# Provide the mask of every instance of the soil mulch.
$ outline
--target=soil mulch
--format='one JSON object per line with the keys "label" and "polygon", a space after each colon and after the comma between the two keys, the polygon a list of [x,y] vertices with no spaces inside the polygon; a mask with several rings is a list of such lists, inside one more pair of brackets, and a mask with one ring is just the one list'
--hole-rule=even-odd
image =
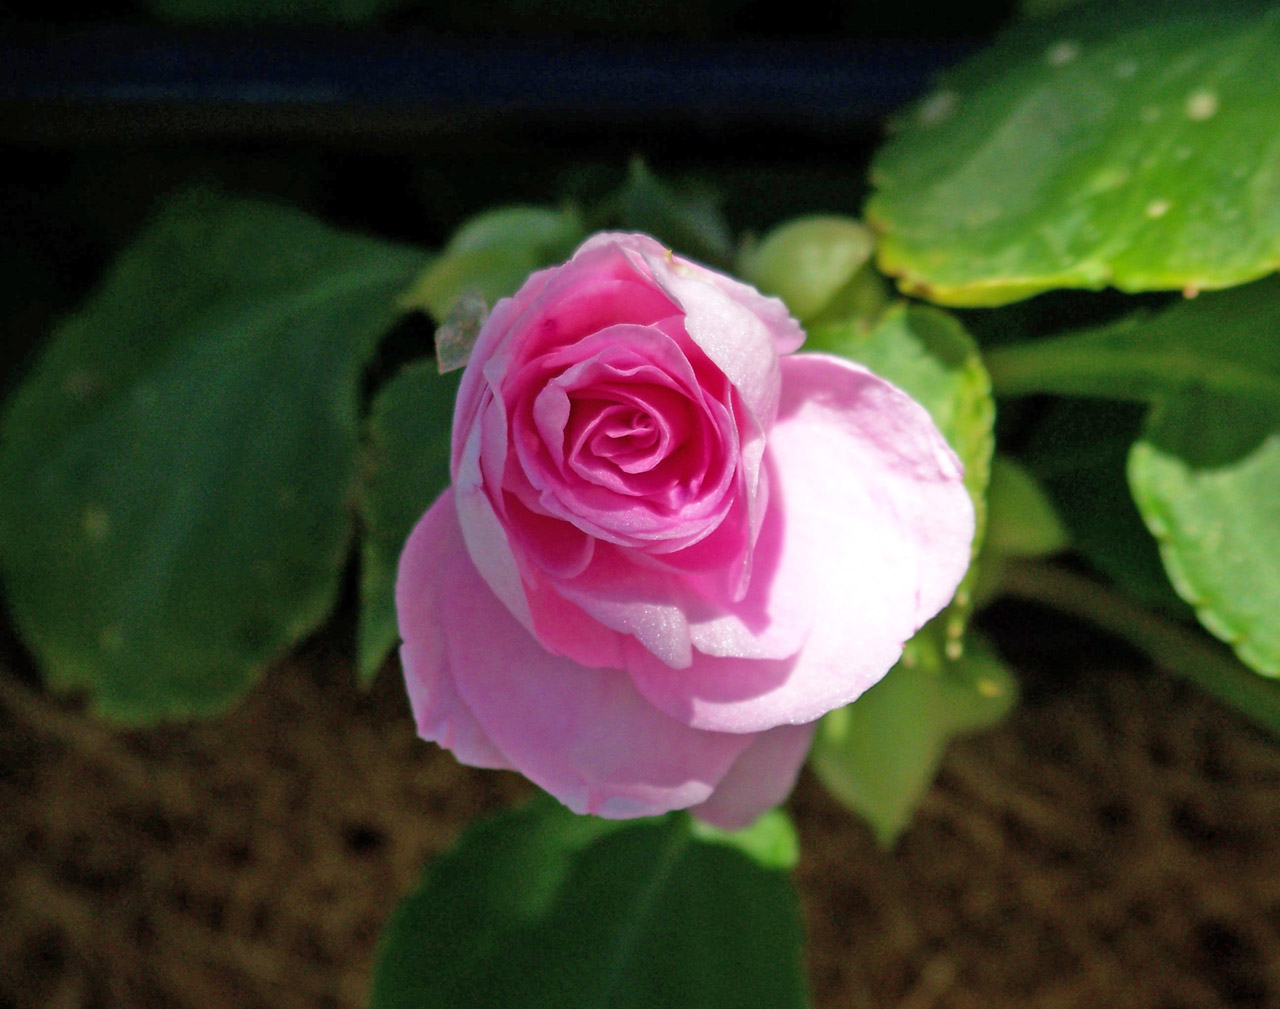
{"label": "soil mulch", "polygon": [[[0,1009],[354,1009],[365,1004],[374,945],[394,902],[471,819],[531,794],[518,776],[459,767],[448,755],[416,739],[393,667],[365,695],[354,686],[347,652],[322,638],[274,670],[240,707],[213,720],[140,731],[116,731],[0,669]],[[914,824],[891,853],[878,849],[869,831],[805,777],[791,803],[805,852],[797,875],[806,906],[812,986],[818,1009],[1100,1009],[1213,1009],[1280,1006],[1280,745],[1186,687],[1151,672],[1100,669],[1024,706],[1001,728],[955,743]]]}

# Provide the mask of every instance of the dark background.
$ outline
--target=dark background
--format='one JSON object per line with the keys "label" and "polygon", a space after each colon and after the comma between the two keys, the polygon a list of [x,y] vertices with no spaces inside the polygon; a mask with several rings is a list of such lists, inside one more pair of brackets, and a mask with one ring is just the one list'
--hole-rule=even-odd
{"label": "dark background", "polygon": [[0,370],[7,389],[52,321],[82,298],[110,255],[135,232],[158,196],[191,180],[284,199],[338,224],[435,246],[467,215],[498,202],[590,201],[622,182],[629,158],[639,154],[663,177],[700,176],[724,192],[726,213],[735,228],[759,228],[806,209],[857,213],[864,195],[865,168],[887,115],[923,90],[934,73],[989,37],[1012,15],[1012,0],[939,6],[920,0],[866,3],[657,0],[638,4],[568,0],[403,4],[375,25],[355,28],[296,24],[168,25],[139,3],[16,0],[0,7],[0,204],[6,239],[0,251],[0,321],[7,335]]}

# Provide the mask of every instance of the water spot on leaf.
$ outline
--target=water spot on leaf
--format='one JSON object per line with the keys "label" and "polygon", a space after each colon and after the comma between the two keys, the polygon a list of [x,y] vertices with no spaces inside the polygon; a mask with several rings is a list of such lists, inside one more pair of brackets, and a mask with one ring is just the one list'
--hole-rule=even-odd
{"label": "water spot on leaf", "polygon": [[110,518],[104,509],[96,505],[89,505],[83,512],[82,522],[84,531],[88,539],[94,542],[101,542],[107,535],[110,529]]}
{"label": "water spot on leaf", "polygon": [[1204,121],[1214,116],[1219,108],[1219,98],[1215,92],[1209,89],[1199,89],[1189,95],[1185,107],[1186,116],[1193,121]]}
{"label": "water spot on leaf", "polygon": [[1047,49],[1045,55],[1046,62],[1052,66],[1063,66],[1073,62],[1080,56],[1080,46],[1073,40],[1063,40],[1054,44]]}
{"label": "water spot on leaf", "polygon": [[1153,219],[1157,219],[1165,215],[1171,206],[1168,200],[1158,199],[1149,203],[1145,209],[1146,216]]}
{"label": "water spot on leaf", "polygon": [[1119,187],[1129,180],[1130,174],[1128,168],[1121,166],[1114,166],[1101,170],[1093,175],[1088,184],[1088,192],[1093,193],[1103,193]]}

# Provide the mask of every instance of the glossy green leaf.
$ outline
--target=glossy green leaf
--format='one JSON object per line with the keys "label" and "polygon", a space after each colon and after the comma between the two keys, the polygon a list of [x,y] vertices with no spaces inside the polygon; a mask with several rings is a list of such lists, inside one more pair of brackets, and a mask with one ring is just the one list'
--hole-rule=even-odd
{"label": "glossy green leaf", "polygon": [[695,183],[673,184],[660,179],[638,158],[631,162],[627,180],[616,198],[616,212],[620,227],[624,230],[644,232],[658,239],[679,254],[718,267],[727,266],[732,256],[732,236],[720,208],[720,200],[717,194]]}
{"label": "glossy green leaf", "polygon": [[438,258],[419,276],[403,300],[403,307],[425,310],[438,322],[445,321],[459,296],[474,291],[490,306],[500,298],[513,294],[533,270],[565,260],[585,236],[585,227],[579,213],[572,208],[559,209],[527,206],[515,206],[492,209],[474,217],[457,230]]}
{"label": "glossy green leaf", "polygon": [[827,714],[820,722],[809,763],[832,794],[868,821],[882,844],[891,845],[908,825],[912,814],[933,779],[950,737],[992,725],[1006,715],[1016,700],[1016,681],[1001,660],[976,636],[972,634],[962,658],[947,660],[930,637],[918,634],[901,661],[889,674],[852,704]]}
{"label": "glossy green leaf", "polygon": [[1153,13],[1149,4],[1127,0],[1097,0],[1020,26],[949,75],[901,121],[898,134],[879,154],[871,172],[876,191],[867,208],[867,220],[883,235],[878,253],[883,271],[898,276],[901,289],[949,305],[998,305],[1058,287],[1097,289],[1109,285],[1128,291],[1223,288],[1261,277],[1280,266],[1280,76],[1275,70],[1280,45],[1280,9],[1269,3],[1223,3],[1216,0],[1171,0]]}
{"label": "glossy green leaf", "polygon": [[[989,379],[975,344],[954,317],[940,310],[921,306],[898,305],[888,310],[872,329],[856,319],[810,327],[805,350],[832,352],[858,362],[902,388],[925,407],[965,467],[964,483],[974,503],[977,524],[973,548],[975,558],[981,548],[986,517],[986,496],[993,450],[994,405]],[[959,646],[969,612],[970,592],[977,567],[972,568],[958,591],[944,618],[953,653]]]}
{"label": "glossy green leaf", "polygon": [[1137,317],[1115,326],[994,352],[989,359],[1000,392],[1057,392],[1142,399],[1154,403],[1145,431],[1130,455],[1128,471],[1131,490],[1149,529],[1159,542],[1165,568],[1178,593],[1194,607],[1203,625],[1233,646],[1241,660],[1260,672],[1280,676],[1280,335],[1280,279],[1271,278],[1235,290],[1202,295],[1151,317]]}
{"label": "glossy green leaf", "polygon": [[[803,1006],[802,933],[797,896],[784,870],[774,860],[755,861],[746,847],[703,836],[683,813],[649,820],[615,821],[576,816],[544,798],[518,810],[494,816],[470,828],[453,851],[431,864],[420,888],[400,903],[383,939],[373,984],[372,1009],[562,1009],[566,1007],[719,1009]],[[777,831],[780,813],[765,820],[764,833]]]}
{"label": "glossy green leaf", "polygon": [[351,532],[361,371],[394,315],[395,297],[424,261],[420,252],[332,230],[298,212],[263,203],[191,193],[173,201],[114,263],[97,293],[57,330],[43,358],[7,405],[0,428],[0,564],[15,622],[53,687],[87,689],[97,711],[130,722],[220,710],[241,694],[262,668],[321,622],[334,602]]}
{"label": "glossy green leaf", "polygon": [[361,550],[360,613],[357,634],[357,668],[361,682],[369,683],[398,639],[394,599],[394,587],[399,555],[415,523],[450,482],[450,447],[452,415],[459,375],[439,376],[433,360],[410,364],[384,387],[374,402],[368,424],[366,463],[360,500],[365,532]]}
{"label": "glossy green leaf", "polygon": [[169,20],[184,23],[219,25],[264,23],[353,26],[368,23],[398,8],[411,4],[416,0],[142,0],[153,13]]}

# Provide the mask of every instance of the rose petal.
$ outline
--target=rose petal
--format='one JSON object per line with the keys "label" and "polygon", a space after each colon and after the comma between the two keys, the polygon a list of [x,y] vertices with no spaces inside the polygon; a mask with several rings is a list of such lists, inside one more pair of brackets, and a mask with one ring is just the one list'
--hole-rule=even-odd
{"label": "rose petal", "polygon": [[771,515],[762,528],[757,552],[778,549],[778,560],[767,588],[756,583],[765,573],[757,570],[748,598],[767,590],[769,617],[785,626],[804,622],[813,630],[794,662],[756,662],[695,652],[690,666],[675,672],[632,648],[627,663],[639,690],[662,710],[694,727],[729,732],[757,732],[783,723],[802,724],[850,701],[880,679],[896,661],[906,640],[949,601],[968,566],[974,519],[971,503],[961,481],[961,466],[923,409],[900,390],[857,365],[826,355],[801,355],[783,360],[783,391],[778,421],[771,435]]}
{"label": "rose petal", "polygon": [[478,427],[465,445],[452,490],[457,516],[470,558],[483,579],[523,626],[533,626],[518,565],[506,531],[485,490],[479,458],[482,431]]}
{"label": "rose petal", "polygon": [[786,725],[761,733],[733,764],[708,801],[689,810],[697,817],[723,830],[739,830],[748,826],[763,813],[783,802],[792,790],[808,752],[817,722],[803,725]]}
{"label": "rose petal", "polygon": [[776,351],[780,355],[787,355],[799,349],[806,339],[806,334],[780,298],[764,295],[753,287],[727,275],[708,270],[709,279],[725,293],[762,319],[766,325],[774,342]]}
{"label": "rose petal", "polygon": [[762,429],[769,430],[776,413],[779,382],[777,353],[771,332],[760,317],[706,278],[706,270],[678,259],[670,261],[647,253],[644,260],[654,272],[655,281],[684,311],[686,332],[693,341],[729,379]]}
{"label": "rose petal", "polygon": [[[544,650],[492,593],[470,563],[447,493],[444,505],[431,510],[415,532],[401,569],[405,594],[420,590],[419,626],[407,623],[411,601],[406,598],[401,625],[416,657],[443,656],[432,669],[415,668],[417,677],[440,677],[454,670],[453,685],[480,730],[515,768],[577,812],[616,818],[653,815],[703,802],[754,736],[695,731],[659,712],[638,694],[627,675],[619,670],[589,669]],[[443,639],[443,649],[425,642],[432,635]]]}
{"label": "rose petal", "polygon": [[[456,526],[451,492],[446,491],[419,521],[406,544],[399,563],[395,593],[398,623],[404,638],[400,653],[409,698],[420,737],[451,750],[459,761],[476,767],[510,769],[512,765],[481,729],[455,689],[453,677],[445,655],[443,632],[432,601],[440,556],[441,530],[448,525]],[[457,563],[467,562],[465,552]]]}
{"label": "rose petal", "polygon": [[[666,669],[685,670],[705,652],[763,659],[786,659],[798,652],[812,625],[808,609],[801,608],[784,620],[770,614],[765,600],[752,592],[736,603],[724,597],[706,597],[698,594],[699,580],[655,565],[641,567],[628,555],[607,544],[599,544],[590,565],[575,578],[555,583],[555,591],[604,625],[643,645],[643,657],[636,657],[631,649],[624,650],[627,670],[646,669],[654,660]],[[741,674],[752,679],[754,690],[761,689],[757,678],[764,674],[775,680],[779,674],[771,667],[759,666]],[[756,552],[767,568],[775,563],[776,551],[771,540]]]}

